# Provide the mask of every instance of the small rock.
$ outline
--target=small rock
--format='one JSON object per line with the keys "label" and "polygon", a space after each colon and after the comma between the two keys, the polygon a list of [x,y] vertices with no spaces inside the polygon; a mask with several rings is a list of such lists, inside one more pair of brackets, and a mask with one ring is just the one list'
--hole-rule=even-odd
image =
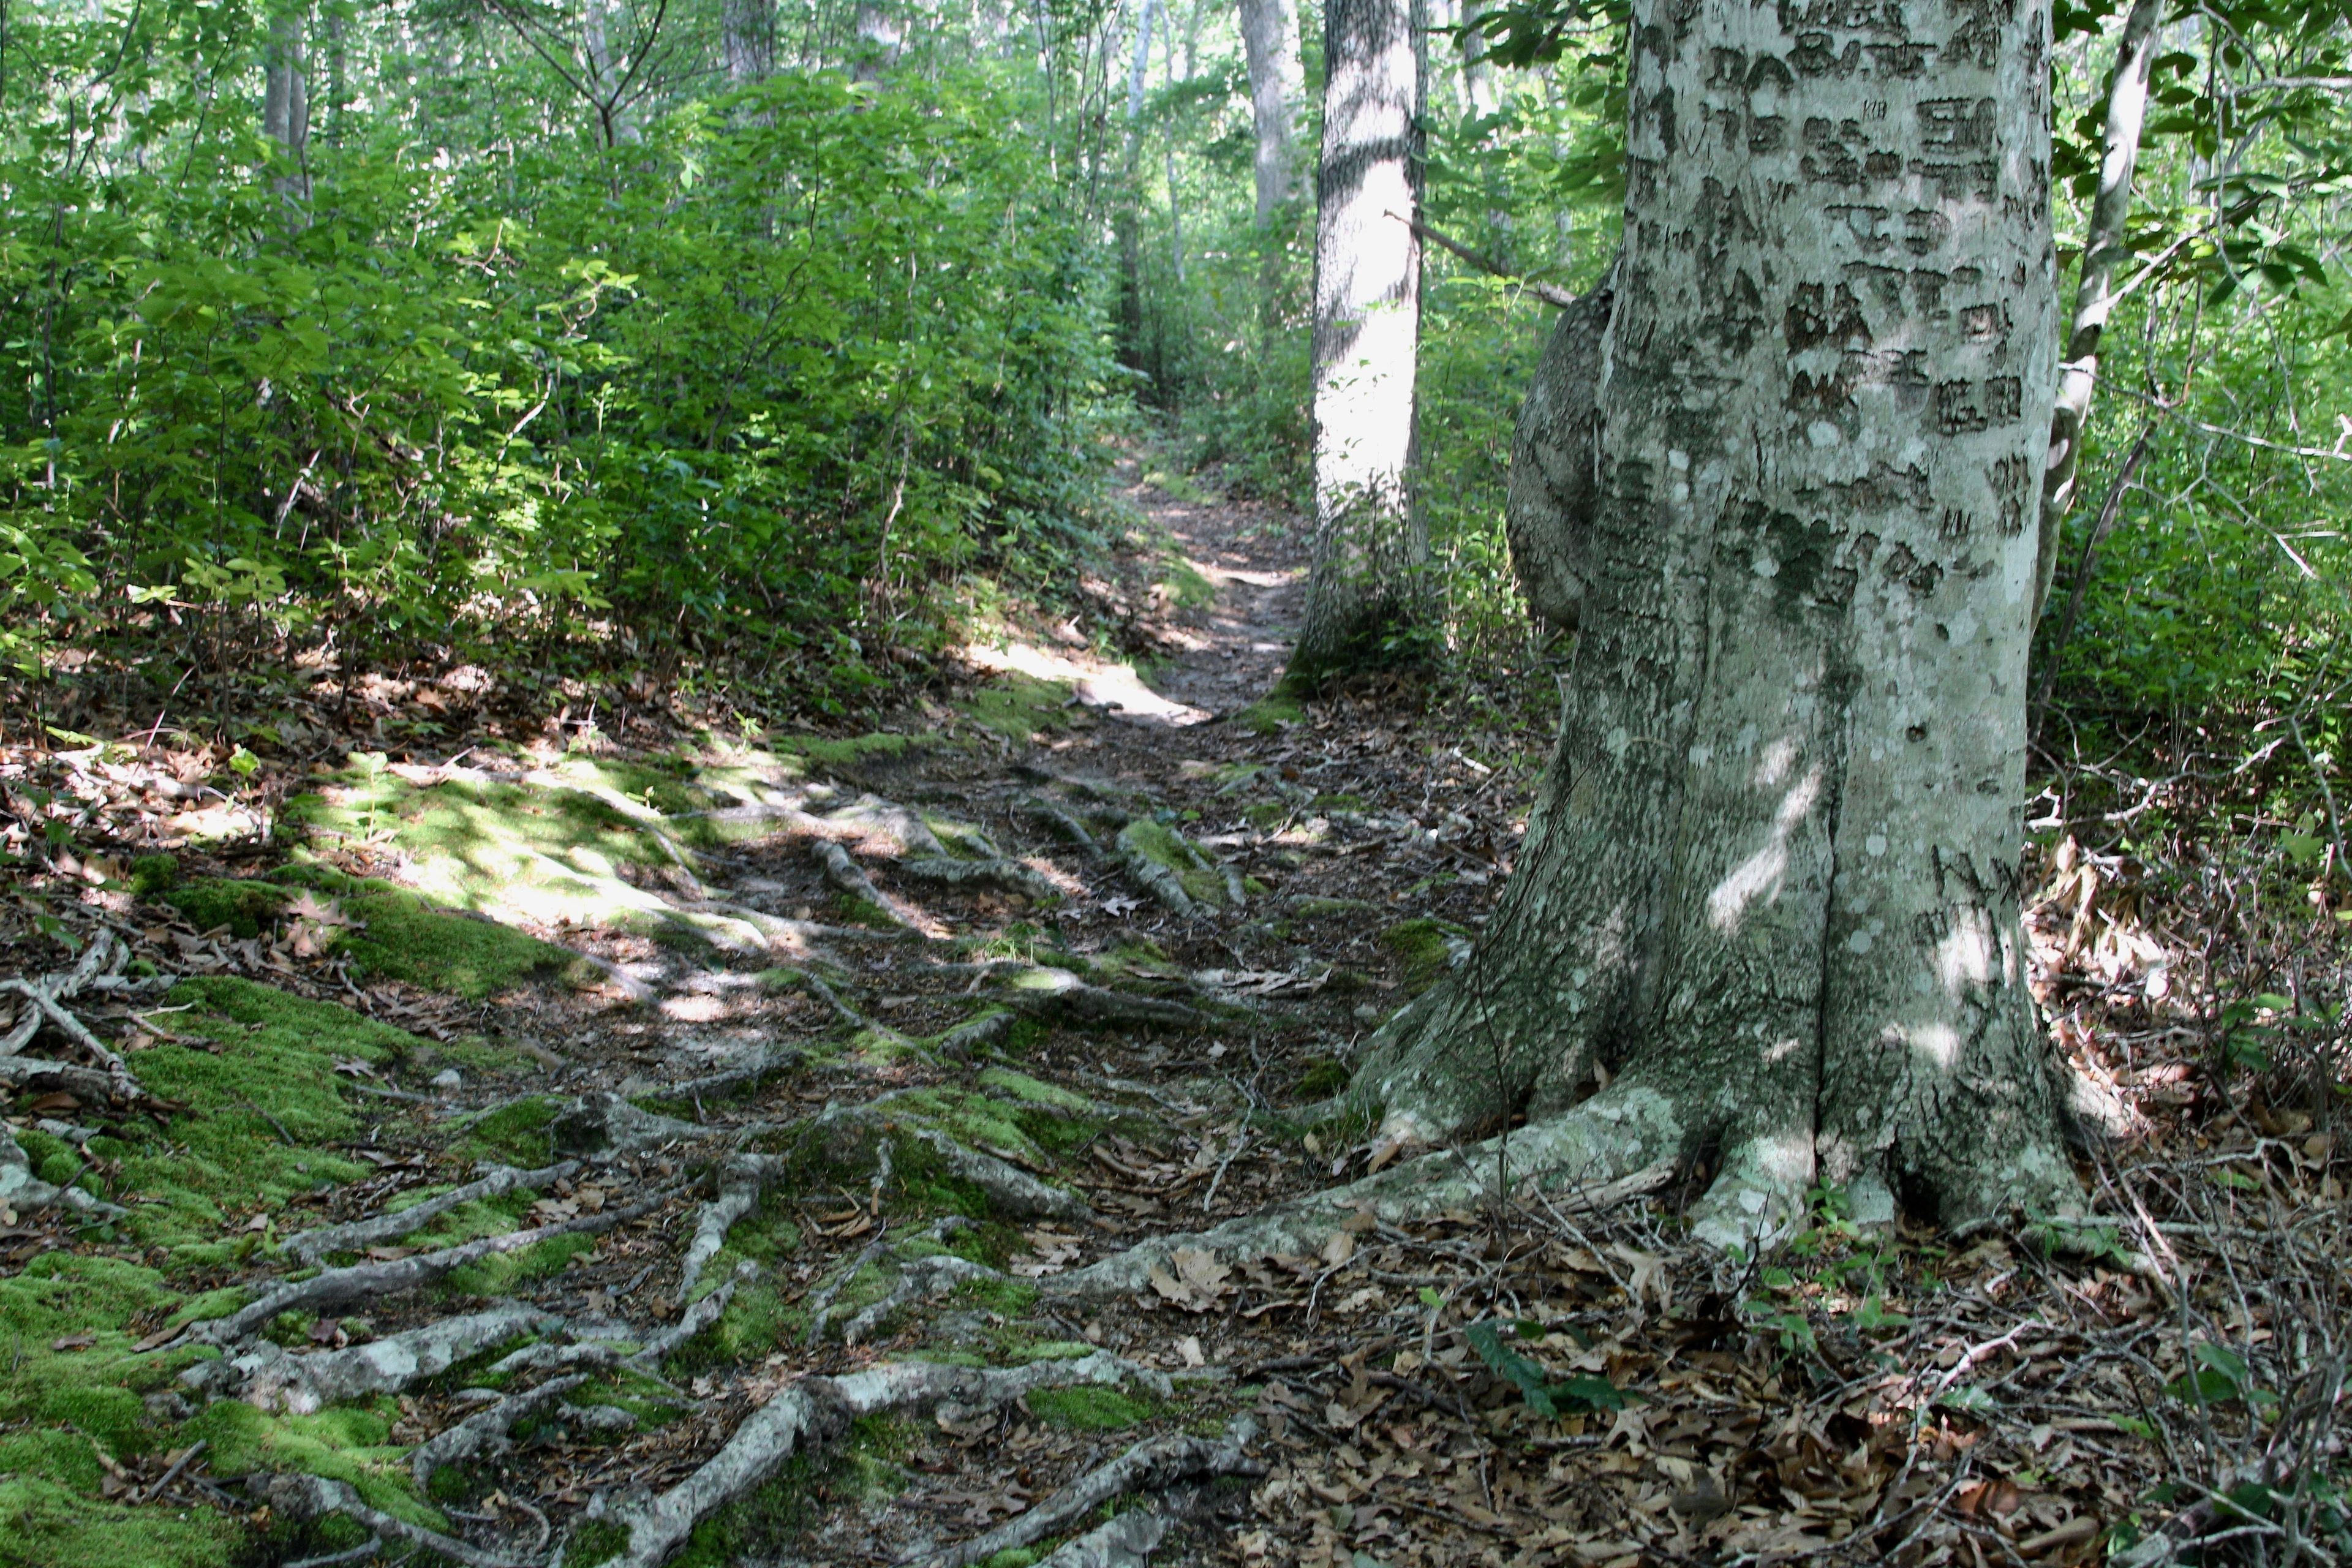
{"label": "small rock", "polygon": [[1353,1016],[1360,1021],[1368,1025],[1376,1024],[1381,1019],[1382,1015],[1381,1010],[1369,1003],[1356,1005],[1352,1010]]}
{"label": "small rock", "polygon": [[185,1421],[194,1413],[189,1402],[179,1394],[168,1390],[147,1394],[142,1402],[150,1419],[160,1424],[172,1425]]}
{"label": "small rock", "polygon": [[448,1068],[436,1075],[431,1081],[432,1087],[439,1089],[453,1090],[462,1086],[463,1079],[461,1073],[457,1069]]}

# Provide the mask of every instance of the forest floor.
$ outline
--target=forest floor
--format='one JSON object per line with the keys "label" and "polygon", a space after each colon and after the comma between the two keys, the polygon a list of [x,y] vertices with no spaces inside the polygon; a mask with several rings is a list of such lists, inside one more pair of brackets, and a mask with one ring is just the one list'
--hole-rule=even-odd
{"label": "forest floor", "polygon": [[[268,759],[145,735],[0,757],[16,857],[0,956],[16,1020],[0,1042],[10,1139],[0,1147],[0,1563],[387,1562],[877,1564],[1337,1564],[2106,1561],[2147,1533],[2342,1542],[2342,1168],[2324,1114],[2216,1088],[2211,1052],[2272,1014],[2225,1020],[2168,983],[2182,944],[2130,896],[2131,868],[2063,846],[2035,860],[2037,977],[2065,1047],[2112,1096],[2122,1139],[2084,1170],[2114,1228],[2056,1258],[2018,1237],[1858,1233],[1823,1193],[1816,1226],[1766,1268],[1696,1250],[1677,1216],[1699,1180],[1613,1205],[1494,1203],[1399,1226],[1360,1211],[1299,1255],[1232,1256],[1194,1234],[1396,1160],[1334,1101],[1357,1043],[1465,951],[1507,875],[1549,740],[1486,703],[1397,682],[1267,705],[1302,588],[1298,543],[1282,516],[1130,472],[1135,552],[1093,590],[1130,651],[1121,663],[1073,624],[971,650],[987,680],[867,736],[701,735],[625,748],[569,713],[541,728],[503,717],[487,676],[289,683],[274,703]],[[1088,1269],[1145,1244],[1140,1274]]]}

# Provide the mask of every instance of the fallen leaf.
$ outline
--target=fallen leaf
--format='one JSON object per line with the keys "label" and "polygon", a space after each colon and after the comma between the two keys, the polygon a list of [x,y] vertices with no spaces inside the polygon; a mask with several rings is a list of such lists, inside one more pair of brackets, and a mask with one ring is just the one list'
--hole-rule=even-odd
{"label": "fallen leaf", "polygon": [[52,1342],[51,1348],[53,1352],[65,1352],[83,1350],[93,1346],[96,1342],[95,1336],[88,1331],[61,1337]]}

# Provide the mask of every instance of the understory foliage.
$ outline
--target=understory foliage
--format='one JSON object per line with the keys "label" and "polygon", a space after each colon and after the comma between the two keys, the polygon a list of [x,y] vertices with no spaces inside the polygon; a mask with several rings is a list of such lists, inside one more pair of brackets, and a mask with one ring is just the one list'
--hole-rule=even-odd
{"label": "understory foliage", "polygon": [[[321,105],[299,174],[223,85],[263,44],[257,16],[235,5],[42,8],[11,20],[0,164],[0,655],[33,672],[60,648],[134,635],[180,668],[233,667],[246,653],[309,650],[348,666],[557,649],[579,638],[706,653],[831,706],[892,653],[923,650],[953,625],[954,584],[980,567],[1019,583],[1061,573],[1089,542],[1109,402],[1096,264],[1074,204],[1036,155],[1037,84],[986,58],[856,86],[837,68],[786,69],[745,89],[642,105],[629,140],[604,145],[556,79],[478,16],[425,37],[375,37],[367,100]],[[356,68],[365,17],[345,16]]]}

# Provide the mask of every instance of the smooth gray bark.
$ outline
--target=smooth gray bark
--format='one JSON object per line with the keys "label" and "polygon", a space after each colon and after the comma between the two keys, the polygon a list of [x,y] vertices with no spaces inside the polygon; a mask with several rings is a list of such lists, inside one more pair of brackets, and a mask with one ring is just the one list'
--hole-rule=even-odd
{"label": "smooth gray bark", "polygon": [[1480,0],[1463,0],[1462,14],[1463,32],[1460,38],[1464,91],[1472,116],[1483,119],[1495,113],[1500,102],[1485,35],[1476,29],[1489,8]]}
{"label": "smooth gray bark", "polygon": [[722,0],[721,17],[722,64],[730,84],[740,88],[765,80],[773,71],[775,36],[775,12],[773,0]]}
{"label": "smooth gray bark", "polygon": [[1506,511],[1507,533],[1517,581],[1537,623],[1553,633],[1574,633],[1585,592],[1596,479],[1599,388],[1602,345],[1613,301],[1614,265],[1598,287],[1563,309],[1516,423]]}
{"label": "smooth gray bark", "polygon": [[2138,0],[2127,15],[2119,39],[2105,117],[2102,167],[2085,243],[2053,416],[2040,513],[2040,557],[2034,606],[2036,619],[2046,602],[2054,570],[2060,528],[2075,495],[2081,440],[2096,381],[2100,340],[2116,298],[2116,273],[2130,255],[2125,236],[2146,111],[2150,69],[2158,49],[2159,0]]}
{"label": "smooth gray bark", "polygon": [[[1578,637],[1560,737],[1510,889],[1466,967],[1377,1035],[1353,1088],[1396,1140],[1451,1140],[1525,1110],[1543,1127],[1512,1136],[1591,1160],[1580,1179],[1609,1182],[1656,1153],[1657,1130],[1717,1173],[1697,1215],[1702,1235],[1731,1245],[1769,1246],[1800,1222],[1813,1182],[1845,1185],[1861,1218],[1891,1218],[1899,1196],[1956,1226],[2080,1202],[2063,1148],[2062,1073],[2032,1016],[2019,916],[2026,654],[2037,585],[2042,418],[2054,389],[2055,254],[2049,213],[2048,13],[2034,0],[1904,8],[1638,0],[1633,20],[1625,237],[1599,354],[1590,499],[1533,473],[1558,512],[1589,519],[1566,557]],[[1563,1130],[1602,1128],[1639,1103],[1654,1133],[1635,1151]],[[1574,424],[1573,390],[1546,384],[1562,426]],[[1580,356],[1548,355],[1548,379]]]}
{"label": "smooth gray bark", "polygon": [[1278,207],[1297,195],[1297,110],[1305,95],[1297,0],[1240,0],[1239,14],[1249,81],[1255,137],[1255,226],[1268,228]]}
{"label": "smooth gray bark", "polygon": [[1419,621],[1427,538],[1410,490],[1416,453],[1416,364],[1420,322],[1421,244],[1412,226],[1420,219],[1425,58],[1420,0],[1328,0],[1326,11],[1327,74],[1318,180],[1313,374],[1315,533],[1306,611],[1290,667],[1293,677],[1316,675],[1375,658],[1383,637]]}
{"label": "smooth gray bark", "polygon": [[877,81],[897,64],[903,46],[903,25],[877,0],[859,0],[855,12],[856,42],[851,63],[851,77],[856,81]]}
{"label": "smooth gray bark", "polygon": [[282,153],[286,167],[273,178],[272,186],[292,209],[307,202],[311,192],[307,160],[310,126],[308,76],[306,17],[303,6],[283,3],[271,14],[265,49],[263,132]]}

